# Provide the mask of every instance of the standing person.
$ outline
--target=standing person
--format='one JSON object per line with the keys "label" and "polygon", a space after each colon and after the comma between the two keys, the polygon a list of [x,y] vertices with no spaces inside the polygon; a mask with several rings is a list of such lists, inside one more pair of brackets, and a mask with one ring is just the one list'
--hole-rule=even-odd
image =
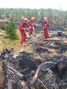
{"label": "standing person", "polygon": [[49,23],[46,17],[44,17],[44,36],[45,38],[49,38],[48,30],[49,26]]}
{"label": "standing person", "polygon": [[33,22],[35,19],[33,16],[31,19],[32,20],[28,22],[29,26],[29,30],[28,28],[29,32],[29,36],[33,36],[32,35],[34,29]]}
{"label": "standing person", "polygon": [[27,22],[28,20],[26,17],[20,24],[19,28],[21,36],[21,43],[22,45],[25,40],[26,38],[26,29],[28,26]]}

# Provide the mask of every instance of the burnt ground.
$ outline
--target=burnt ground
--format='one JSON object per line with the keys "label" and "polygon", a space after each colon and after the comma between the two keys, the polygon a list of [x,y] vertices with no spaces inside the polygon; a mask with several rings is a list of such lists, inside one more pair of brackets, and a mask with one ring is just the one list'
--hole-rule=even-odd
{"label": "burnt ground", "polygon": [[[53,38],[55,39],[48,38],[50,39],[45,39],[40,32],[40,35],[39,33],[34,36],[36,37],[30,37],[32,38],[27,40],[28,43],[26,44],[30,44],[32,45],[31,49],[32,51],[31,53],[24,51],[25,52],[20,52],[18,56],[15,58],[11,58],[12,56],[10,58],[9,63],[10,61],[10,66],[14,67],[16,69],[25,76],[23,80],[28,84],[29,82],[32,78],[35,73],[38,66],[39,65],[44,62],[50,61],[51,62],[57,62],[58,65],[58,62],[62,61],[62,62],[65,66],[60,68],[62,68],[62,74],[59,74],[58,70],[57,65],[54,67],[49,69],[49,68],[46,69],[42,71],[41,72],[38,78],[39,78],[36,83],[32,86],[29,88],[33,89],[67,89],[67,42],[65,37],[63,37],[65,39],[62,39],[62,37],[59,37],[57,39]],[[28,89],[28,88],[20,87],[22,86],[18,83],[20,82],[16,82],[19,80],[17,80],[13,77],[12,79],[13,87],[12,89]],[[4,89],[7,87],[5,85],[4,88],[1,87],[0,89]],[[58,66],[62,66],[64,65],[60,65]],[[4,80],[7,81],[7,80],[8,79]],[[45,85],[46,87],[46,88],[44,87]]]}
{"label": "burnt ground", "polygon": [[[64,66],[66,62],[67,65],[67,54],[66,56],[67,52],[67,43],[63,43],[63,41],[58,40],[60,41],[55,40],[57,41],[52,40],[48,41],[50,40],[44,41],[46,40],[42,40],[38,42],[37,40],[38,43],[35,43],[35,45],[32,45],[33,51],[32,53],[21,52],[20,55],[22,56],[19,56],[19,69],[18,69],[21,73],[25,75],[26,79],[25,81],[29,81],[33,78],[32,77],[34,74],[39,64],[40,64],[47,61],[58,62],[62,60],[63,60],[63,62]],[[66,71],[67,69],[63,68],[62,71],[63,71],[62,75],[63,73],[63,78],[59,73],[58,75],[58,70],[55,66],[55,68],[47,69],[47,71],[42,71],[42,73],[40,77],[39,76],[40,80],[44,83],[45,86],[46,84],[47,89],[67,89],[67,71]],[[45,89],[43,85],[39,82],[38,82],[32,87],[30,88],[32,89]],[[40,40],[39,38],[38,40]],[[67,66],[65,67],[67,68]],[[53,74],[52,72],[53,70]]]}
{"label": "burnt ground", "polygon": [[[36,43],[31,37],[32,41],[31,43],[32,45],[32,51],[33,49],[32,53],[23,52],[19,53],[19,55],[14,62],[13,60],[12,63],[14,67],[15,68],[25,76],[24,80],[27,82],[29,82],[32,78],[39,64],[40,64],[47,61],[58,62],[62,60],[64,65],[66,64],[67,65],[67,43],[65,43],[61,40],[43,40],[39,38],[38,37]],[[57,67],[49,69],[45,70],[47,71],[42,71],[42,72],[39,78],[44,84],[45,86],[46,84],[47,89],[67,89],[67,66],[66,67],[65,69],[63,66],[62,71],[63,72],[61,76],[58,72],[58,71]],[[40,83],[42,82],[37,81],[36,84],[33,84],[35,85],[30,88],[32,89],[45,89],[43,85],[43,84]],[[16,89],[22,89],[24,89],[20,87],[20,88],[19,87],[19,85],[15,88],[14,89],[18,88]],[[15,84],[14,86],[16,86]]]}

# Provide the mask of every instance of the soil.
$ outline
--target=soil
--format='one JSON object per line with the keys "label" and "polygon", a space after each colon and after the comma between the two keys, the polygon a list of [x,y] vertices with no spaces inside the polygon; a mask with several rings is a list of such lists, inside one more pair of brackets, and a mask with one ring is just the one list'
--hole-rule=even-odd
{"label": "soil", "polygon": [[[41,82],[37,80],[35,84],[34,85],[30,87],[30,89],[45,89],[47,89],[43,87],[46,86],[47,88],[48,89],[67,89],[67,40],[66,42],[67,38],[63,37],[64,38],[60,37],[57,37],[57,39],[53,38],[45,39],[42,33],[40,33],[41,29],[40,30],[35,33],[37,34],[33,34],[36,36],[34,36],[29,39],[27,39],[27,42],[25,42],[29,47],[31,44],[31,48],[30,46],[29,48],[25,46],[24,48],[27,48],[33,51],[30,51],[32,52],[26,51],[19,52],[19,55],[15,58],[11,57],[16,54],[12,54],[10,55],[10,52],[8,53],[10,56],[9,64],[11,66],[17,70],[25,76],[23,80],[26,82],[27,85],[33,77],[33,76],[35,73],[37,68],[41,63],[49,61],[53,62],[57,62],[57,65],[55,67],[48,69],[50,68],[45,69],[45,71],[41,71],[41,72],[38,78],[44,83],[41,83]],[[0,66],[1,66],[0,70],[1,72],[2,70],[2,75],[0,71],[0,73],[1,80],[0,81],[0,89],[8,89],[6,88],[7,86],[8,85],[4,86],[4,81],[8,82],[7,81],[7,79],[4,79],[4,75],[6,77],[4,74],[3,68],[2,67],[2,63],[4,59],[5,61],[7,60],[5,59],[4,58],[5,52],[4,54],[0,56],[0,60],[1,64]],[[13,84],[13,88],[11,89],[29,89],[29,88],[22,87],[21,86],[18,80],[17,81],[13,75],[13,78],[11,78]],[[62,76],[59,74],[58,69],[58,65],[60,65],[60,63],[63,67],[62,68]],[[49,33],[52,32],[51,30]],[[55,34],[55,31],[54,32]]]}

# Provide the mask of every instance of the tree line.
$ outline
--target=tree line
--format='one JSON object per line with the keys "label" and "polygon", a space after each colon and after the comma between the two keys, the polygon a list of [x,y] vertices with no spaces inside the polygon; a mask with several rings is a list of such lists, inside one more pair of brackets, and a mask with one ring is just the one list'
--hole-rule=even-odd
{"label": "tree line", "polygon": [[61,24],[66,23],[67,25],[67,11],[60,10],[52,9],[42,9],[44,8],[40,9],[33,9],[19,8],[20,9],[14,8],[16,9],[12,8],[9,9],[5,8],[6,9],[2,8],[0,10],[0,17],[2,15],[6,15],[6,17],[9,17],[10,15],[14,15],[15,17],[20,19],[21,16],[28,17],[26,18],[31,18],[32,16],[35,17],[36,20],[40,20],[41,18],[41,20],[46,16],[48,19],[51,25],[53,22],[59,22]]}

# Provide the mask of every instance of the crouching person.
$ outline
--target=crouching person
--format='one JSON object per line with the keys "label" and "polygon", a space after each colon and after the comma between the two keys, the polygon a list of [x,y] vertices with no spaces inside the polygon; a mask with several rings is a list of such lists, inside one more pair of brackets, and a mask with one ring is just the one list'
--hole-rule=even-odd
{"label": "crouching person", "polygon": [[28,26],[27,22],[28,20],[26,17],[20,24],[19,28],[21,36],[21,41],[20,42],[22,45],[25,40],[26,38],[26,29]]}

